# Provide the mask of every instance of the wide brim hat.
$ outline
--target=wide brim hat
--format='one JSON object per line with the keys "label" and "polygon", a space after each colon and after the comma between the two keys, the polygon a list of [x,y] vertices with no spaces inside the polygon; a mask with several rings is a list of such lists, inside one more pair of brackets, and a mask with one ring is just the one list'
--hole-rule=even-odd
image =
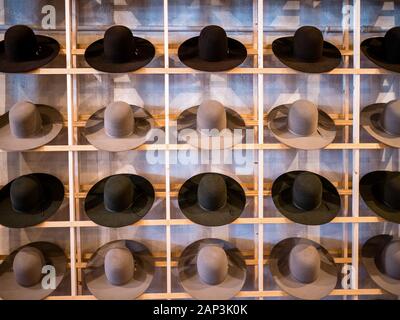
{"label": "wide brim hat", "polygon": [[42,127],[34,136],[27,138],[19,138],[11,134],[9,118],[9,112],[6,113],[0,116],[0,149],[7,151],[22,151],[34,149],[47,144],[56,138],[63,128],[63,118],[58,110],[50,106],[41,104],[37,104],[36,107],[40,114],[42,122]]}
{"label": "wide brim hat", "polygon": [[284,64],[292,69],[306,73],[321,73],[328,72],[334,69],[339,66],[342,60],[342,56],[340,50],[335,46],[329,42],[325,41],[323,43],[323,50],[321,58],[317,61],[313,62],[302,61],[294,56],[294,36],[289,37],[285,37],[279,38],[273,41],[272,46],[273,52],[278,59]]}
{"label": "wide brim hat", "polygon": [[[132,300],[143,294],[149,288],[154,276],[154,259],[148,248],[144,245],[138,242],[131,240],[119,240],[110,242],[97,249],[88,262],[87,266],[84,270],[84,280],[89,290],[97,299],[104,300]],[[107,279],[104,265],[105,257],[108,251],[116,248],[125,248],[130,251],[134,258],[135,264],[134,276],[126,285],[117,286],[112,285]]]}
{"label": "wide brim hat", "polygon": [[146,178],[132,174],[120,174],[127,177],[135,187],[134,195],[132,201],[132,205],[128,208],[121,212],[111,212],[106,210],[104,203],[104,189],[107,181],[111,176],[105,178],[96,183],[89,191],[85,199],[84,205],[87,216],[94,222],[99,225],[112,228],[117,228],[131,225],[142,219],[149,211],[154,203],[155,195],[154,189],[151,183]]}
{"label": "wide brim hat", "polygon": [[199,53],[199,49],[198,45],[199,41],[199,36],[195,36],[183,42],[179,47],[178,52],[178,56],[181,62],[190,68],[202,71],[212,72],[216,72],[229,70],[234,68],[238,66],[243,63],[247,56],[247,49],[240,41],[227,37],[228,44],[228,52],[226,58],[220,61],[211,62],[200,58]]}
{"label": "wide brim hat", "polygon": [[[177,129],[178,133],[185,129],[189,129],[185,134],[185,139],[190,146],[201,149],[215,149],[213,148],[224,149],[231,148],[235,145],[243,142],[246,127],[245,122],[241,115],[232,109],[224,106],[226,112],[227,122],[227,127],[220,131],[219,135],[210,137],[206,135],[197,129],[197,114],[199,109],[199,105],[183,110],[178,117],[177,122]],[[234,130],[241,130],[241,134],[235,134]]]}
{"label": "wide brim hat", "polygon": [[292,190],[294,182],[297,176],[308,171],[293,171],[280,175],[274,182],[271,189],[273,202],[280,213],[293,222],[305,225],[321,225],[329,222],[336,217],[340,210],[341,206],[341,201],[339,193],[333,184],[327,179],[321,175],[317,175],[322,183],[322,200],[319,206],[309,211],[298,208],[293,202]]}
{"label": "wide brim hat", "polygon": [[[246,204],[246,197],[245,192],[241,185],[234,179],[225,175],[217,173],[202,173],[192,177],[183,183],[179,191],[178,198],[179,208],[186,217],[193,222],[205,226],[222,226],[231,223],[241,216]],[[209,174],[218,175],[224,179],[227,189],[227,200],[225,205],[221,208],[215,211],[208,211],[202,208],[198,201],[197,194],[200,181],[204,176]]]}
{"label": "wide brim hat", "polygon": [[378,189],[387,178],[399,174],[398,172],[382,171],[375,171],[369,173],[365,175],[361,178],[359,187],[361,196],[364,201],[369,208],[379,216],[388,221],[396,223],[400,223],[400,211],[387,206],[384,202],[380,200],[379,193]]}
{"label": "wide brim hat", "polygon": [[365,56],[371,61],[378,66],[383,68],[387,70],[399,73],[400,71],[400,63],[392,63],[388,62],[385,56],[384,45],[384,37],[374,37],[363,40],[361,44],[361,49]]}
{"label": "wide brim hat", "polygon": [[155,123],[153,116],[145,109],[141,107],[133,105],[130,105],[135,121],[135,127],[134,131],[131,135],[121,138],[116,138],[108,136],[105,131],[104,124],[104,115],[106,108],[102,108],[91,115],[87,121],[85,127],[85,136],[89,143],[101,150],[113,152],[118,152],[132,150],[147,142],[151,136]]}
{"label": "wide brim hat", "polygon": [[[246,280],[247,271],[245,261],[239,250],[232,244],[226,241],[219,239],[210,238],[199,240],[187,246],[182,253],[178,262],[178,276],[180,283],[186,292],[187,292],[194,298],[200,300],[225,300],[230,299],[236,295],[242,288]],[[196,260],[199,252],[204,246],[218,246],[224,250],[228,258],[228,272],[227,276],[223,282],[217,285],[209,285],[201,281],[200,277],[198,273]]]}
{"label": "wide brim hat", "polygon": [[387,104],[383,103],[377,103],[368,106],[364,108],[361,112],[361,124],[364,129],[374,138],[379,141],[391,147],[400,148],[400,136],[391,135],[385,131],[381,124],[380,120],[384,110]]}
{"label": "wide brim hat", "polygon": [[119,63],[113,62],[106,58],[104,52],[104,39],[101,39],[94,42],[86,49],[85,54],[85,58],[88,64],[95,69],[103,72],[112,73],[122,73],[134,71],[139,69],[145,66],[150,63],[153,59],[155,55],[155,48],[151,42],[145,39],[138,37],[133,36],[137,50],[136,49],[136,54],[130,61],[124,62]]}
{"label": "wide brim hat", "polygon": [[390,293],[395,295],[400,296],[400,281],[390,277],[381,271],[377,265],[377,258],[382,252],[387,244],[393,240],[393,236],[389,235],[378,235],[371,238],[366,241],[362,248],[361,255],[361,259],[363,264],[372,280],[380,287]]}
{"label": "wide brim hat", "polygon": [[12,61],[6,58],[4,40],[0,42],[0,72],[7,73],[20,73],[32,71],[41,67],[47,64],[57,57],[59,53],[60,49],[60,45],[57,40],[47,36],[39,35],[35,35],[37,42],[37,44],[40,48],[37,55],[29,60],[23,61]]}
{"label": "wide brim hat", "polygon": [[320,109],[318,109],[318,127],[315,133],[307,136],[300,136],[293,133],[288,129],[288,117],[290,105],[281,105],[272,109],[267,116],[267,120],[268,126],[275,138],[282,143],[290,147],[306,150],[321,149],[333,142],[336,136],[336,130],[335,123],[329,115]]}
{"label": "wide brim hat", "polygon": [[[319,244],[311,240],[303,238],[288,238],[277,243],[272,249],[270,257],[270,270],[274,280],[279,287],[288,294],[297,298],[311,300],[318,300],[327,296],[336,286],[338,279],[339,271],[332,257],[326,249]],[[302,283],[296,280],[290,272],[289,267],[289,256],[292,249],[299,244],[304,244],[314,246],[317,250],[320,256],[321,268],[317,279],[310,283]]]}
{"label": "wide brim hat", "polygon": [[55,244],[47,242],[34,242],[17,249],[7,256],[4,261],[0,265],[0,298],[6,300],[41,300],[52,294],[55,289],[44,289],[40,283],[30,287],[25,287],[18,284],[15,278],[13,267],[14,258],[21,249],[28,247],[36,248],[42,253],[45,260],[45,265],[50,265],[54,267],[56,276],[55,280],[56,288],[60,285],[67,273],[67,258],[63,250]]}
{"label": "wide brim hat", "polygon": [[59,179],[52,175],[41,173],[34,173],[26,175],[35,178],[39,180],[43,188],[43,200],[39,208],[36,208],[27,213],[18,212],[13,209],[10,197],[10,190],[13,180],[0,189],[0,224],[9,228],[24,228],[37,225],[45,221],[55,214],[60,207],[64,199],[64,185]]}

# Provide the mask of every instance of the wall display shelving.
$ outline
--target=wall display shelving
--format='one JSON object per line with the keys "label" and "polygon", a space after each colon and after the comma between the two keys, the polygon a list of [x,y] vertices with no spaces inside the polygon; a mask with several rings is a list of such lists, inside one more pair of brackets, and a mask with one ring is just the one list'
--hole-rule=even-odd
{"label": "wall display shelving", "polygon": [[[360,43],[364,38],[382,34],[395,24],[400,9],[395,1],[351,0],[334,1],[235,0],[227,1],[153,0],[149,1],[133,0],[118,1],[40,0],[20,1],[0,0],[1,39],[8,27],[14,24],[28,24],[40,33],[53,35],[62,45],[60,56],[49,65],[27,74],[0,74],[0,95],[2,111],[6,111],[21,98],[55,106],[64,115],[64,128],[60,136],[48,145],[22,153],[0,152],[0,160],[4,169],[1,174],[1,185],[20,175],[32,172],[46,172],[60,177],[66,188],[65,200],[60,210],[52,219],[32,228],[17,230],[0,227],[0,261],[12,249],[26,243],[41,240],[55,242],[65,249],[69,257],[69,276],[49,299],[94,299],[82,281],[82,271],[92,253],[105,242],[126,238],[144,242],[156,256],[156,271],[153,283],[141,299],[181,299],[189,298],[177,281],[177,258],[187,244],[204,237],[217,237],[234,243],[245,255],[248,273],[245,286],[236,298],[255,299],[289,298],[273,281],[267,264],[272,245],[287,237],[302,236],[318,241],[330,251],[338,264],[349,268],[327,299],[374,299],[378,297],[392,298],[370,281],[360,261],[359,255],[362,244],[373,235],[383,233],[399,234],[399,227],[374,215],[360,199],[358,182],[364,174],[374,170],[399,170],[399,151],[377,142],[360,129],[360,110],[370,103],[387,101],[399,97],[398,75],[374,66],[360,53]],[[195,148],[173,140],[173,131],[177,116],[182,110],[199,102],[204,97],[216,98],[235,109],[255,131],[252,143],[237,144],[229,154],[234,160],[232,164],[182,165],[174,161],[179,155]],[[144,175],[155,186],[156,200],[151,213],[134,225],[115,230],[100,227],[86,217],[82,203],[91,186],[105,176],[123,172]],[[328,178],[337,187],[342,200],[341,213],[327,225],[312,227],[297,225],[280,215],[271,199],[271,183],[282,173],[298,169],[315,171]],[[238,178],[246,190],[247,204],[244,214],[228,226],[213,228],[199,226],[184,218],[177,204],[178,191],[183,182],[194,174],[205,170],[223,172]],[[165,140],[143,145],[135,150],[113,154],[98,150],[87,142],[82,133],[89,115],[114,100],[124,100],[148,108],[165,132]],[[323,150],[303,151],[291,149],[275,140],[265,127],[265,116],[274,106],[304,97],[322,106],[334,120],[338,130],[337,138]],[[83,57],[86,47],[113,24],[124,24],[156,45],[156,57],[148,66],[131,73],[113,75],[100,72],[88,67]],[[245,44],[249,55],[242,66],[229,71],[213,74],[186,68],[177,57],[177,46],[185,39],[197,33],[207,24],[218,24]],[[292,34],[299,26],[308,24],[315,25],[341,50],[343,61],[339,67],[327,73],[314,75],[300,73],[284,66],[272,53],[271,42],[280,36]],[[43,20],[51,6],[56,15],[54,28],[43,30]],[[234,161],[245,150],[251,159],[244,165]],[[156,154],[161,163],[151,164],[147,162],[149,153]]]}

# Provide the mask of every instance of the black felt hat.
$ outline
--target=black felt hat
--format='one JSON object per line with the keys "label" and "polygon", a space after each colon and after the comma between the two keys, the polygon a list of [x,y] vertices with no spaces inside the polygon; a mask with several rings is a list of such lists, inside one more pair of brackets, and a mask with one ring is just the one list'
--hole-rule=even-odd
{"label": "black felt hat", "polygon": [[117,25],[109,28],[104,34],[104,38],[96,41],[89,46],[85,52],[85,59],[90,66],[97,70],[110,73],[123,73],[137,70],[145,66],[152,61],[155,55],[155,49],[152,43],[145,39],[133,36],[131,30],[124,26]]}
{"label": "black felt hat", "polygon": [[57,57],[60,49],[59,43],[54,39],[48,36],[36,35],[31,28],[23,25],[17,25],[9,28],[5,34],[4,40],[0,42],[0,72],[7,73],[19,73],[28,72],[39,68],[47,64]]}
{"label": "black felt hat", "polygon": [[117,228],[133,224],[143,218],[151,208],[153,204],[155,196],[154,189],[151,183],[146,179],[140,176],[132,174],[120,174],[107,177],[98,182],[91,188],[86,197],[85,202],[85,211],[89,218],[97,224],[106,227]]}
{"label": "black felt hat", "polygon": [[330,181],[323,177],[314,173],[306,171],[291,171],[279,176],[274,182],[272,186],[272,198],[277,209],[286,217],[292,221],[300,224],[309,225],[321,225],[329,222],[338,215],[341,205],[341,200],[337,190]]}
{"label": "black felt hat", "polygon": [[224,29],[215,25],[211,25],[203,28],[199,36],[194,37],[187,40],[181,44],[178,50],[178,54],[179,58],[184,64],[193,69],[212,72],[224,71],[232,69],[243,63],[247,56],[247,51],[244,45],[240,42],[234,39],[228,37]]}
{"label": "black felt hat", "polygon": [[360,181],[360,195],[369,208],[378,215],[388,221],[396,223],[400,223],[400,199],[399,195],[400,189],[400,172],[382,171],[374,171],[363,176]]}
{"label": "black felt hat", "polygon": [[232,178],[222,174],[216,173],[202,173],[192,177],[184,183],[179,191],[178,200],[179,206],[184,215],[192,221],[198,224],[206,226],[220,226],[228,224],[237,219],[242,213],[246,204],[246,197],[245,192],[239,183]]}
{"label": "black felt hat", "polygon": [[294,35],[295,36],[278,38],[272,44],[272,49],[274,54],[282,63],[295,70],[307,73],[322,73],[330,71],[334,69],[340,65],[342,58],[340,50],[332,44],[326,41],[324,41],[322,33],[319,29],[311,26],[303,26],[296,31]]}
{"label": "black felt hat", "polygon": [[393,71],[399,73],[400,71],[400,27],[394,27],[387,31],[384,37],[377,37],[369,38],[365,40],[361,43],[361,49],[362,51],[368,59],[377,65],[387,70]]}
{"label": "black felt hat", "polygon": [[64,187],[61,181],[54,176],[42,173],[33,173],[16,178],[3,187],[0,191],[0,224],[10,228],[22,228],[34,226],[43,222],[55,214],[61,205],[64,199]]}

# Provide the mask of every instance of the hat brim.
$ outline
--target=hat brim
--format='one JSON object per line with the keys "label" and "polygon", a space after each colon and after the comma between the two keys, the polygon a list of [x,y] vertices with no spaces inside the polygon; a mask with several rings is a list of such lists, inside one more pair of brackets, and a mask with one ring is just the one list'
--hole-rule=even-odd
{"label": "hat brim", "polygon": [[361,126],[374,138],[380,142],[392,147],[396,148],[400,148],[400,136],[390,135],[392,134],[387,133],[381,125],[380,120],[386,105],[385,103],[377,103],[368,106],[364,108],[361,112]]}
{"label": "hat brim", "polygon": [[340,51],[337,47],[330,43],[326,41],[323,42],[323,50],[322,57],[317,61],[311,62],[302,61],[294,56],[294,37],[292,36],[290,37],[284,37],[276,39],[272,44],[272,48],[273,52],[278,59],[284,64],[292,69],[306,73],[321,73],[328,72],[334,69],[339,66],[342,60],[342,56]]}
{"label": "hat brim", "polygon": [[63,127],[63,118],[58,110],[50,106],[39,104],[36,106],[40,114],[42,121],[42,128],[34,135],[28,138],[18,138],[11,133],[9,118],[9,112],[6,113],[0,116],[0,149],[7,151],[24,151],[34,149],[45,145],[55,139],[61,131]]}
{"label": "hat brim", "polygon": [[365,56],[371,61],[378,66],[390,71],[400,73],[400,63],[390,63],[386,60],[385,56],[384,45],[383,46],[384,41],[384,37],[375,37],[369,38],[364,40],[361,44],[361,49]]}
{"label": "hat brim", "polygon": [[[208,150],[211,149],[226,149],[231,148],[237,144],[242,143],[245,138],[246,130],[245,122],[239,113],[238,113],[232,109],[225,107],[227,122],[227,127],[220,131],[219,135],[215,136],[208,136],[197,129],[197,115],[199,106],[194,106],[184,110],[178,117],[177,122],[177,128],[179,139],[183,139],[188,144],[196,148]],[[240,134],[236,131],[240,129]],[[182,130],[185,130],[183,134]]]}
{"label": "hat brim", "polygon": [[[134,300],[145,292],[152,282],[154,275],[154,259],[151,253],[146,246],[138,242],[131,240],[117,240],[106,244],[99,248],[88,261],[87,266],[84,270],[84,280],[89,290],[97,299],[104,300]],[[105,256],[109,250],[115,248],[127,248],[132,254],[134,258],[135,264],[134,276],[129,282],[121,286],[115,286],[108,282],[105,272],[104,267]]]}
{"label": "hat brim", "polygon": [[140,176],[132,174],[121,174],[118,176],[124,176],[130,179],[135,188],[131,206],[122,212],[111,212],[106,209],[104,203],[104,188],[107,181],[111,176],[105,178],[98,182],[91,188],[86,197],[84,205],[87,216],[94,222],[99,225],[112,228],[118,228],[134,224],[145,216],[149,211],[154,203],[155,195],[154,189],[151,183],[146,179]]}
{"label": "hat brim", "polygon": [[85,135],[88,142],[100,150],[115,152],[128,151],[136,148],[147,142],[152,134],[152,130],[155,125],[154,119],[150,113],[145,109],[137,106],[131,105],[131,110],[132,108],[135,124],[134,132],[130,135],[122,138],[114,138],[107,135],[104,128],[104,113],[106,108],[101,109],[92,114],[86,123],[85,128]]}
{"label": "hat brim", "polygon": [[293,133],[288,129],[288,121],[289,105],[280,105],[280,106],[273,108],[268,115],[267,122],[268,120],[268,126],[275,138],[282,143],[290,147],[305,150],[312,150],[324,148],[334,141],[336,134],[336,129],[334,121],[322,110],[318,109],[318,125],[316,133],[306,136],[300,136]]}
{"label": "hat brim", "polygon": [[[327,250],[319,244],[311,240],[303,238],[288,238],[281,241],[272,248],[270,259],[270,268],[273,278],[279,287],[290,295],[299,299],[312,300],[318,300],[327,296],[336,286],[338,279],[339,271],[333,259]],[[289,256],[292,248],[299,244],[305,244],[310,245],[316,248],[320,256],[320,271],[317,279],[310,283],[302,283],[296,280],[291,274],[289,268]]]}
{"label": "hat brim", "polygon": [[380,199],[379,192],[378,188],[388,177],[399,174],[398,172],[382,171],[375,171],[369,173],[365,175],[361,178],[359,187],[361,197],[368,207],[379,216],[388,221],[395,223],[400,223],[400,210],[396,210],[388,206],[382,201]]}
{"label": "hat brim", "polygon": [[55,214],[60,207],[64,199],[64,185],[59,179],[52,175],[41,173],[26,174],[27,177],[31,176],[37,178],[41,183],[43,187],[43,194],[44,198],[42,203],[39,208],[32,209],[31,211],[26,213],[18,212],[13,209],[10,197],[10,190],[13,180],[3,187],[0,191],[0,224],[9,228],[24,228],[37,225],[45,221]]}
{"label": "hat brim", "polygon": [[[202,173],[192,177],[185,182],[179,190],[178,199],[179,208],[186,217],[193,222],[205,226],[222,226],[231,223],[241,216],[246,204],[246,198],[245,191],[239,183],[231,177],[217,173]],[[197,194],[199,184],[202,178],[208,174],[218,175],[223,178],[227,187],[227,202],[225,206],[218,210],[214,211],[208,211],[202,208],[198,201]]]}
{"label": "hat brim", "polygon": [[335,218],[340,210],[341,204],[340,196],[337,190],[331,182],[322,176],[318,175],[323,187],[321,204],[316,208],[308,211],[300,209],[293,203],[292,196],[292,190],[295,179],[300,174],[307,172],[308,171],[292,171],[279,176],[273,183],[271,192],[273,201],[280,213],[293,222],[305,225],[320,225],[328,223]]}
{"label": "hat brim", "polygon": [[5,50],[5,45],[4,40],[0,42],[0,72],[7,73],[22,73],[32,71],[41,67],[49,63],[58,56],[60,49],[60,44],[54,39],[48,36],[36,35],[37,43],[41,49],[39,54],[35,57],[29,60],[25,61],[11,61],[6,57]]}
{"label": "hat brim", "polygon": [[150,63],[153,59],[155,55],[155,48],[152,43],[145,39],[137,37],[133,37],[135,42],[137,50],[134,58],[129,61],[121,63],[113,62],[106,58],[104,52],[104,39],[101,39],[94,42],[86,49],[85,54],[85,59],[89,65],[95,69],[103,72],[112,73],[122,73],[134,71],[139,69],[145,66]]}
{"label": "hat brim", "polygon": [[[185,248],[180,257],[178,263],[178,276],[180,283],[186,292],[187,292],[194,298],[200,300],[228,300],[235,296],[242,288],[246,280],[247,271],[245,261],[239,250],[232,244],[223,240],[210,238],[196,241]],[[225,252],[228,258],[228,272],[227,276],[223,282],[217,285],[209,285],[203,282],[198,274],[196,261],[199,250],[206,246],[217,246],[222,248]]]}
{"label": "hat brim", "polygon": [[13,262],[16,255],[22,248],[31,247],[38,249],[43,254],[45,261],[45,265],[50,265],[54,267],[56,276],[55,280],[56,288],[60,285],[67,273],[67,258],[63,250],[58,246],[52,243],[46,242],[34,242],[19,248],[8,255],[0,266],[0,297],[5,300],[41,300],[47,297],[53,293],[55,289],[43,289],[41,282],[31,287],[25,287],[18,284],[13,271]]}
{"label": "hat brim", "polygon": [[244,62],[247,56],[247,50],[245,46],[240,42],[234,39],[228,37],[228,49],[229,51],[225,59],[221,61],[212,62],[203,60],[199,56],[199,47],[198,49],[199,36],[196,36],[185,41],[181,44],[178,50],[178,55],[181,62],[190,68],[202,71],[213,72],[226,71],[234,68],[238,66]]}

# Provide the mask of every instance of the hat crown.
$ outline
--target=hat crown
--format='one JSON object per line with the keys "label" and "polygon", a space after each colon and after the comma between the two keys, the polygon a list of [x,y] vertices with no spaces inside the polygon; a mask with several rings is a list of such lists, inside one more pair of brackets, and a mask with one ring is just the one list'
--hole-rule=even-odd
{"label": "hat crown", "polygon": [[388,62],[391,63],[396,63],[400,62],[400,27],[393,27],[387,31],[384,37],[384,46],[385,56]]}
{"label": "hat crown", "polygon": [[294,278],[298,281],[302,283],[310,283],[314,281],[318,278],[320,270],[321,263],[320,258],[318,251],[314,246],[306,244],[299,244],[293,247],[289,255],[289,269]]}
{"label": "hat crown", "polygon": [[104,187],[104,205],[107,211],[112,212],[121,212],[125,210],[131,206],[133,201],[134,193],[134,186],[132,182],[128,177],[121,175],[117,175],[109,178],[107,180]]}
{"label": "hat crown", "polygon": [[203,28],[200,33],[198,46],[199,48],[199,57],[204,60],[212,62],[220,61],[227,57],[228,51],[228,40],[227,35],[224,29],[218,26],[214,25],[210,25]]}
{"label": "hat crown", "polygon": [[13,210],[23,213],[27,213],[40,206],[43,194],[43,188],[39,180],[32,176],[23,176],[16,179],[11,183],[10,190],[10,199]]}
{"label": "hat crown", "polygon": [[130,135],[134,132],[135,126],[135,121],[133,111],[130,105],[124,102],[117,101],[112,103],[106,107],[104,114],[104,125],[105,133],[109,136],[113,138],[122,138]]}
{"label": "hat crown", "polygon": [[228,274],[228,270],[229,264],[227,255],[224,249],[220,247],[212,245],[201,248],[197,256],[197,269],[200,279],[205,283],[209,285],[218,285],[224,281]]}
{"label": "hat crown", "polygon": [[120,286],[124,285],[130,281],[134,277],[135,262],[134,258],[131,252],[126,248],[112,248],[106,253],[104,261],[105,274],[107,279],[111,284],[116,286]]}
{"label": "hat crown", "polygon": [[30,287],[35,285],[39,283],[42,277],[42,269],[45,264],[45,259],[41,251],[36,248],[32,247],[25,247],[18,251],[14,258],[13,265],[13,269],[16,282],[20,285],[24,287]]}
{"label": "hat crown", "polygon": [[11,27],[6,31],[4,39],[4,48],[7,59],[18,62],[19,61],[23,61],[31,58],[35,56],[37,52],[38,48],[36,37],[32,29],[24,25],[17,25]]}
{"label": "hat crown", "polygon": [[296,30],[294,37],[294,49],[293,47],[295,57],[305,61],[311,62],[318,61],[322,57],[323,51],[323,43],[324,41],[322,33],[318,28],[311,26],[304,26]]}
{"label": "hat crown", "polygon": [[398,210],[400,209],[400,174],[392,174],[394,175],[388,177],[383,183],[384,183],[383,188],[383,199],[382,199],[384,203],[393,209]]}
{"label": "hat crown", "polygon": [[289,109],[288,118],[288,129],[294,134],[300,136],[308,136],[316,132],[318,127],[318,109],[316,105],[309,101],[305,100],[298,100],[291,105]]}
{"label": "hat crown", "polygon": [[311,210],[317,208],[321,203],[322,199],[323,187],[319,177],[311,172],[305,172],[298,175],[295,179],[293,185],[292,193],[293,201],[294,205],[299,208],[305,210]]}
{"label": "hat crown", "polygon": [[104,37],[104,52],[106,59],[116,63],[120,63],[129,61],[135,56],[136,52],[136,45],[135,40],[132,33],[130,29],[124,26],[116,25],[118,26],[113,26],[106,30]]}
{"label": "hat crown", "polygon": [[42,119],[39,111],[35,104],[30,102],[22,101],[24,102],[19,102],[12,106],[9,112],[9,116],[10,130],[12,135],[18,138],[27,138],[32,136],[36,133],[40,131],[42,127]]}
{"label": "hat crown", "polygon": [[224,107],[220,102],[213,100],[206,100],[201,103],[198,109],[197,116],[197,129],[206,131],[211,130],[216,130],[221,131],[227,128],[227,120],[226,111]]}
{"label": "hat crown", "polygon": [[400,135],[400,100],[393,100],[386,104],[381,119],[381,124],[385,131],[390,134],[395,135],[395,136]]}
{"label": "hat crown", "polygon": [[382,252],[381,260],[384,273],[385,273],[392,278],[399,280],[400,280],[400,240],[395,240],[393,241],[392,241],[387,244]]}
{"label": "hat crown", "polygon": [[224,178],[217,174],[206,174],[200,180],[197,192],[198,201],[200,206],[207,211],[216,211],[224,207],[227,202],[227,186]]}

